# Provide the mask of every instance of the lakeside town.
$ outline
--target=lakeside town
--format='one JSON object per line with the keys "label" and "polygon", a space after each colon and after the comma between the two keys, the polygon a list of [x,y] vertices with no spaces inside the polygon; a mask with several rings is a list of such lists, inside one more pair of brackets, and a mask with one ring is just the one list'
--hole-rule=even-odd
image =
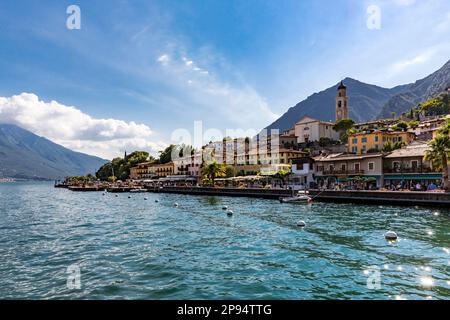
{"label": "lakeside town", "polygon": [[437,97],[423,103],[398,117],[393,113],[391,119],[383,119],[362,123],[356,123],[348,117],[351,104],[347,95],[347,87],[341,82],[336,93],[336,122],[322,121],[306,116],[299,120],[294,127],[281,133],[261,134],[251,138],[226,138],[221,141],[211,142],[198,151],[190,146],[171,146],[162,152],[159,159],[155,159],[145,152],[136,152],[114,160],[104,166],[93,176],[67,178],[64,185],[103,188],[106,181],[108,187],[165,186],[201,186],[278,189],[378,190],[441,191],[448,190],[448,155],[450,136],[450,118],[449,101],[450,87]]}
{"label": "lakeside town", "polygon": [[106,164],[93,176],[67,178],[60,186],[93,190],[111,188],[129,189],[171,186],[197,186],[301,190],[317,189],[324,190],[367,190],[443,192],[449,189],[448,174],[449,170],[448,155],[450,144],[450,87],[436,97],[414,107],[408,112],[398,115],[393,113],[391,119],[381,119],[363,123],[356,123],[349,117],[351,104],[347,95],[347,86],[341,81],[336,94],[336,122],[321,121],[305,115],[292,128],[281,133],[276,132],[262,133],[254,137],[238,138],[226,138],[220,141],[211,142],[197,150],[190,146],[178,146],[172,145],[160,153],[159,159],[152,158],[147,152],[135,152]]}

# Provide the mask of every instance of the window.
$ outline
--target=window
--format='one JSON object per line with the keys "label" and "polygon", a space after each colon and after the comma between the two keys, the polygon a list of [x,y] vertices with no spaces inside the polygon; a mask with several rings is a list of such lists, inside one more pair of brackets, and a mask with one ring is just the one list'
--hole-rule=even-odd
{"label": "window", "polygon": [[357,153],[357,148],[358,147],[354,146],[352,148],[352,153]]}
{"label": "window", "polygon": [[373,162],[369,162],[368,165],[368,170],[370,171],[374,171],[375,167],[375,163]]}
{"label": "window", "polygon": [[377,136],[375,136],[374,141],[377,142],[379,141],[379,137]]}
{"label": "window", "polygon": [[344,171],[346,170],[346,165],[344,164],[341,165],[341,170]]}
{"label": "window", "polygon": [[355,163],[354,166],[354,170],[357,172],[361,171],[360,170],[360,164],[359,163]]}
{"label": "window", "polygon": [[361,151],[361,153],[365,153],[366,151],[366,145],[363,145]]}
{"label": "window", "polygon": [[309,129],[309,127],[305,127],[304,130],[304,131],[308,131]]}
{"label": "window", "polygon": [[357,138],[353,138],[352,140],[352,144],[357,144],[358,140]]}
{"label": "window", "polygon": [[367,143],[367,137],[363,137],[361,140],[362,143]]}

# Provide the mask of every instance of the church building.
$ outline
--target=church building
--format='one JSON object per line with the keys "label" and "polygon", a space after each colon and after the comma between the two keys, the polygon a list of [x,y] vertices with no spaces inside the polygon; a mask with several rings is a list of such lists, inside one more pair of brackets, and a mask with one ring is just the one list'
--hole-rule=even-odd
{"label": "church building", "polygon": [[343,84],[342,80],[338,88],[338,91],[336,99],[336,122],[337,122],[344,119],[349,119],[348,99],[347,94],[347,87]]}

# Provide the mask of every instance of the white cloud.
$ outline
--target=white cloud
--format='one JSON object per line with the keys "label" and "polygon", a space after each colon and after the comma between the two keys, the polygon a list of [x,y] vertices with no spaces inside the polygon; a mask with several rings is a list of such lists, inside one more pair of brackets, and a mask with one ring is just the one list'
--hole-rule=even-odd
{"label": "white cloud", "polygon": [[406,69],[412,67],[416,65],[422,64],[430,60],[436,52],[438,50],[435,48],[431,48],[419,54],[412,58],[403,60],[397,62],[392,65],[392,70],[391,74],[396,74],[402,72]]}
{"label": "white cloud", "polygon": [[72,106],[66,106],[55,101],[48,102],[40,101],[37,95],[28,93],[23,93],[10,97],[0,97],[0,123],[8,123],[17,125],[36,134],[47,138],[70,149],[111,159],[122,154],[124,150],[133,151],[138,149],[155,153],[166,145],[161,142],[155,142],[149,141],[153,133],[147,125],[113,119],[96,119]]}
{"label": "white cloud", "polygon": [[159,56],[157,60],[157,61],[163,65],[167,65],[170,61],[170,56],[166,54],[162,54],[164,55]]}
{"label": "white cloud", "polygon": [[[194,59],[189,59],[184,56],[179,59],[172,59],[170,67],[166,65],[164,69],[169,83],[173,86],[178,86],[185,96],[183,101],[192,105],[198,110],[202,117],[208,114],[208,119],[214,114],[214,118],[218,118],[222,124],[227,123],[229,127],[233,125],[239,128],[250,128],[260,130],[275,120],[280,116],[272,112],[265,98],[259,95],[257,91],[243,81],[239,81],[231,83],[218,79],[211,73],[204,68]],[[188,88],[185,87],[187,83]]]}

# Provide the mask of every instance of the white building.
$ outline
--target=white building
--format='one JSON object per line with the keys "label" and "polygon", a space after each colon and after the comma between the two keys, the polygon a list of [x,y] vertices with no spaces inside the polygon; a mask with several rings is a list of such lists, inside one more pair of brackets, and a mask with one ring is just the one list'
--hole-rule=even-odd
{"label": "white building", "polygon": [[334,123],[322,121],[306,116],[295,124],[295,134],[298,143],[304,143],[318,141],[322,138],[328,138],[332,140],[339,140],[339,133],[333,130]]}

